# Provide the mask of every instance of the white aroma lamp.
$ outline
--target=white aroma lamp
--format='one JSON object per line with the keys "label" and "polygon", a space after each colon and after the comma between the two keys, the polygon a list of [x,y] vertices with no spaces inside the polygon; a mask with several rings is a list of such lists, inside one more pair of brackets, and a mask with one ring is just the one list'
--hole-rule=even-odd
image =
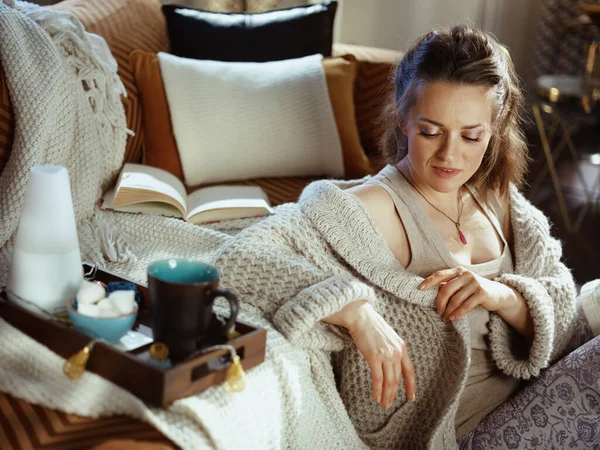
{"label": "white aroma lamp", "polygon": [[78,239],[68,172],[65,167],[53,165],[38,165],[31,168],[24,202],[16,235],[13,258],[7,284],[7,293],[10,300],[34,312],[40,313],[39,309],[51,314],[64,311],[67,299],[76,295],[83,278]]}

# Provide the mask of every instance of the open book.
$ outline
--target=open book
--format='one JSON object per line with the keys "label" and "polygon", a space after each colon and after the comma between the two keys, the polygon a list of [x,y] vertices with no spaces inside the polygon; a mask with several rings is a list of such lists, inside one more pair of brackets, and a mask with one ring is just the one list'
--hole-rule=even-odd
{"label": "open book", "polygon": [[266,194],[259,186],[216,186],[201,188],[187,195],[183,183],[176,177],[167,171],[149,166],[125,163],[115,187],[107,191],[104,196],[102,208],[125,212],[156,214],[183,218],[188,221],[197,224],[218,221],[266,215],[273,212]]}

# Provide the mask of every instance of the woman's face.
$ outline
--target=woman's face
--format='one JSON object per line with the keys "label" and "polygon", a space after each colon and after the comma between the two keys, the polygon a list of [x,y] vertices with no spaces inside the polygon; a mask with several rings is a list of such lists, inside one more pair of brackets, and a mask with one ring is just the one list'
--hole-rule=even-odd
{"label": "woman's face", "polygon": [[404,123],[403,130],[408,138],[408,157],[415,179],[418,183],[441,193],[454,192],[469,180],[478,169],[480,165],[492,134],[492,114],[494,110],[495,97],[492,88],[445,82],[432,82],[424,85],[420,90],[416,104],[409,110],[408,119]]}

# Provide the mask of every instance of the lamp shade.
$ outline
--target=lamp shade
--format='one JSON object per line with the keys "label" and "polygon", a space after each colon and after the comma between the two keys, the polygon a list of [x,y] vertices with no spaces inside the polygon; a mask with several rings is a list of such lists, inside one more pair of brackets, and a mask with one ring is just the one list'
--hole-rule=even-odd
{"label": "lamp shade", "polygon": [[77,231],[68,172],[65,167],[53,165],[39,165],[31,168],[24,202],[17,230],[13,257],[7,284],[9,299],[35,312],[39,312],[39,308],[49,313],[55,313],[66,309],[66,300],[76,295],[83,278]]}

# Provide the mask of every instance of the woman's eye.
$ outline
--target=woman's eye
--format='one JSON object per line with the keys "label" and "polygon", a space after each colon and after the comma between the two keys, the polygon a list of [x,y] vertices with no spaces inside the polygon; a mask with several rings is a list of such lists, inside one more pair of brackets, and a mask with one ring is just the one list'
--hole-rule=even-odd
{"label": "woman's eye", "polygon": [[438,133],[426,133],[425,131],[421,131],[420,134],[425,137],[431,139],[436,137],[440,134]]}
{"label": "woman's eye", "polygon": [[465,136],[462,137],[467,141],[472,142],[479,142],[480,140],[480,138],[472,138]]}

